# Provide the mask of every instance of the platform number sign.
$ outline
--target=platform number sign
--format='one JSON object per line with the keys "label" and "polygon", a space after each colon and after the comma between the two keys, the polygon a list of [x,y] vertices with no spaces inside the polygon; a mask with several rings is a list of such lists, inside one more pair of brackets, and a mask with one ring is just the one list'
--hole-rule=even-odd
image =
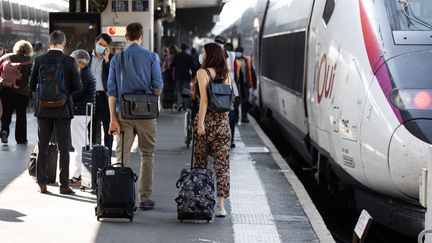
{"label": "platform number sign", "polygon": [[112,3],[112,12],[128,12],[129,10],[128,6],[129,4],[129,0],[113,0]]}
{"label": "platform number sign", "polygon": [[135,12],[140,12],[149,11],[149,1],[147,0],[133,0],[132,3],[132,11]]}

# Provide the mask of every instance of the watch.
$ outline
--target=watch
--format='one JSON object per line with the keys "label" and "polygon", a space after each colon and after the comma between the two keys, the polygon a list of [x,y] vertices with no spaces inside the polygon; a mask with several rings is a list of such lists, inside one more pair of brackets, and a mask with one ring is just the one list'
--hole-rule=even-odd
{"label": "watch", "polygon": [[89,0],[89,12],[97,12],[101,13],[106,9],[109,0]]}

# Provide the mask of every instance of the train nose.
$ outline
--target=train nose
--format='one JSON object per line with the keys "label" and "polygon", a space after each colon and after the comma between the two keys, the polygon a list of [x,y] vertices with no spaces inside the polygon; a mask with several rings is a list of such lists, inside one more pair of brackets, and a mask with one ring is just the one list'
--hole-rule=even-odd
{"label": "train nose", "polygon": [[394,185],[405,195],[414,199],[418,199],[419,189],[419,179],[421,169],[427,167],[429,157],[427,153],[432,141],[432,120],[426,119],[416,119],[407,122],[397,128],[394,133],[390,142],[388,159],[390,172]]}

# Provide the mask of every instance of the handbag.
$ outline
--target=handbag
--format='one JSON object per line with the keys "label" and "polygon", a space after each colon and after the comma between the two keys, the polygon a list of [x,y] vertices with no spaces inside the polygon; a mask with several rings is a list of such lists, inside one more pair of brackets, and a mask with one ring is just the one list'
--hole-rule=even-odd
{"label": "handbag", "polygon": [[211,82],[212,78],[210,73],[208,69],[205,69],[209,77],[209,84],[207,85],[208,105],[207,110],[210,112],[219,113],[233,111],[233,91],[232,86],[224,83]]}
{"label": "handbag", "polygon": [[[121,115],[123,119],[153,119],[158,118],[159,114],[159,109],[158,105],[159,101],[159,97],[154,94],[149,94],[142,92],[135,92],[133,93],[123,93],[121,97]],[[120,56],[121,60],[120,75],[121,83],[121,87],[123,83],[123,67],[124,63],[123,56],[123,51]]]}

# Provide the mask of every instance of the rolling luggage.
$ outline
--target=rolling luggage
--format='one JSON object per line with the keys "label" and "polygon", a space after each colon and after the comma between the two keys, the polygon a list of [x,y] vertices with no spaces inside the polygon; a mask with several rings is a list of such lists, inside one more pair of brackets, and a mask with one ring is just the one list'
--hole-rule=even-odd
{"label": "rolling luggage", "polygon": [[208,224],[213,219],[215,202],[215,188],[213,172],[209,169],[193,168],[193,141],[192,139],[192,144],[191,169],[183,169],[181,172],[180,178],[175,185],[180,189],[178,197],[174,200],[177,202],[177,218],[182,222],[185,220],[207,220]]}
{"label": "rolling luggage", "polygon": [[87,129],[85,135],[85,147],[82,148],[82,161],[81,184],[81,191],[85,191],[87,189],[91,189],[93,194],[97,189],[97,173],[105,167],[110,164],[110,151],[106,146],[97,144],[98,145],[92,145],[92,133],[93,111],[93,103],[87,103],[86,110],[86,119],[85,123],[87,124],[87,117],[89,107],[90,109],[90,124],[90,140],[88,145],[87,140],[88,136]]}
{"label": "rolling luggage", "polygon": [[[56,181],[57,166],[58,156],[58,149],[56,144],[50,142],[48,149],[47,173],[48,179],[48,183],[55,183]],[[36,169],[37,157],[39,152],[38,147],[36,144],[33,150],[30,155],[30,157],[28,163],[28,169],[29,175],[35,179],[36,179]]]}
{"label": "rolling luggage", "polygon": [[[124,167],[123,162],[123,155],[122,158],[122,162],[110,166],[104,167],[97,175],[97,205],[95,209],[95,212],[98,222],[100,218],[128,218],[131,222],[133,221],[134,211],[136,210],[135,201],[135,183],[137,179],[137,175],[128,167]],[[122,154],[124,149],[124,140],[123,138],[122,149]],[[121,167],[113,167],[115,165],[121,165]],[[123,132],[121,136],[125,136]]]}

